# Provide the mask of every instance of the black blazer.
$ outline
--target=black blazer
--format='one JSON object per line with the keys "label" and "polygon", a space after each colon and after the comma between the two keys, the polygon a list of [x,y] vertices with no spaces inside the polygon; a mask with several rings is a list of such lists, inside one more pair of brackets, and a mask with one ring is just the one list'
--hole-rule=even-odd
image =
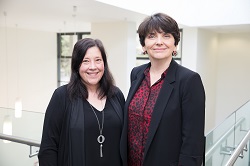
{"label": "black blazer", "polygon": [[[149,129],[148,138],[145,147],[145,151],[143,161],[143,166],[173,166],[177,165],[192,166],[200,166],[202,162],[204,147],[204,132],[205,110],[205,94],[203,85],[199,74],[188,69],[180,65],[173,60],[172,60],[169,67],[154,108]],[[126,151],[122,156],[124,161],[127,161],[127,123],[128,117],[127,113],[129,104],[141,83],[144,77],[144,70],[151,64],[149,63],[134,68],[131,73],[131,86],[126,100],[124,114],[125,122],[123,130],[121,145],[122,151]],[[127,166],[127,163],[123,164]]]}

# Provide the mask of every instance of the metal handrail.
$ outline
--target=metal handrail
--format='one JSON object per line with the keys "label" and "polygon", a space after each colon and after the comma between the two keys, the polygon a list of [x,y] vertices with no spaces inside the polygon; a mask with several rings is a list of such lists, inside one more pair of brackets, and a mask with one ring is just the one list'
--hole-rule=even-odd
{"label": "metal handrail", "polygon": [[36,156],[38,153],[38,151],[34,152],[32,152],[32,147],[40,147],[40,142],[35,140],[25,138],[9,135],[8,135],[0,133],[0,139],[6,140],[18,143],[25,144],[30,146],[30,152],[29,156],[30,158]]}
{"label": "metal handrail", "polygon": [[206,160],[209,159],[218,146],[219,144],[220,146],[221,142],[223,142],[228,136],[229,135],[234,131],[235,127],[239,126],[240,124],[244,122],[245,118],[242,118],[236,122],[223,136],[223,137],[220,138],[214,145],[215,146],[213,146],[206,152],[205,157]]}
{"label": "metal handrail", "polygon": [[9,135],[4,134],[0,133],[0,139],[6,140],[19,143],[24,144],[31,146],[40,147],[40,142],[38,141],[25,138],[15,136]]}
{"label": "metal handrail", "polygon": [[[231,117],[233,114],[236,114],[236,112],[238,112],[243,107],[249,103],[250,103],[250,100],[249,100],[242,105],[225,118],[225,120],[221,122],[222,125],[228,118]],[[209,135],[212,132],[217,129],[216,128],[218,127],[217,125],[216,127],[210,130],[209,132],[206,133],[206,135]],[[220,126],[220,125],[219,125]]]}
{"label": "metal handrail", "polygon": [[240,143],[237,147],[233,152],[233,153],[229,159],[225,166],[233,166],[238,157],[240,156],[244,149],[244,148],[247,144],[250,139],[250,129],[248,132]]}

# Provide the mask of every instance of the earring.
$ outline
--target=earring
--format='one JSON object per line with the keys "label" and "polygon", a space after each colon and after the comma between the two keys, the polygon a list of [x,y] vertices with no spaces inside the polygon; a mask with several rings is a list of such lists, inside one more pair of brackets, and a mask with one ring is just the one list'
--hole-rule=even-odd
{"label": "earring", "polygon": [[172,54],[172,56],[175,56],[179,53],[177,51],[173,51]]}

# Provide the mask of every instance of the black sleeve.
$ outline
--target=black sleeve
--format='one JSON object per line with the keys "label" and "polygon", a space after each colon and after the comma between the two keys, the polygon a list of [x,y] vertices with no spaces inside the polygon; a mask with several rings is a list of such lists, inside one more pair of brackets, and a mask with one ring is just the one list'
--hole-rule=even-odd
{"label": "black sleeve", "polygon": [[204,133],[205,111],[205,93],[203,85],[199,74],[195,73],[188,78],[185,82],[183,93],[182,104],[182,138],[183,142],[180,154],[179,165],[197,166],[201,166],[203,156],[204,148]]}
{"label": "black sleeve", "polygon": [[43,127],[42,139],[38,156],[40,166],[56,166],[58,165],[57,160],[58,162],[57,156],[58,158],[58,149],[61,130],[62,123],[63,119],[63,113],[65,109],[65,93],[62,93],[62,89],[58,90],[57,88],[53,94],[51,99],[46,110]]}

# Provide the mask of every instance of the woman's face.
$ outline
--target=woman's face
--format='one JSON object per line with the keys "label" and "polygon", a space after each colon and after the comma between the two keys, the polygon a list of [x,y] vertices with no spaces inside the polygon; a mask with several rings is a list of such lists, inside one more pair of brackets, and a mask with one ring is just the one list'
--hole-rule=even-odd
{"label": "woman's face", "polygon": [[104,73],[104,64],[102,56],[100,51],[98,47],[95,46],[88,49],[84,57],[79,69],[79,73],[81,77],[83,82],[87,87],[88,88],[98,88],[99,84],[99,82],[101,79]]}
{"label": "woman's face", "polygon": [[171,59],[173,51],[176,51],[176,46],[174,45],[175,41],[175,40],[172,34],[163,32],[159,33],[156,31],[151,33],[150,33],[146,36],[145,41],[145,46],[143,47],[143,51],[147,51],[147,52],[149,56],[150,60],[164,60]]}

